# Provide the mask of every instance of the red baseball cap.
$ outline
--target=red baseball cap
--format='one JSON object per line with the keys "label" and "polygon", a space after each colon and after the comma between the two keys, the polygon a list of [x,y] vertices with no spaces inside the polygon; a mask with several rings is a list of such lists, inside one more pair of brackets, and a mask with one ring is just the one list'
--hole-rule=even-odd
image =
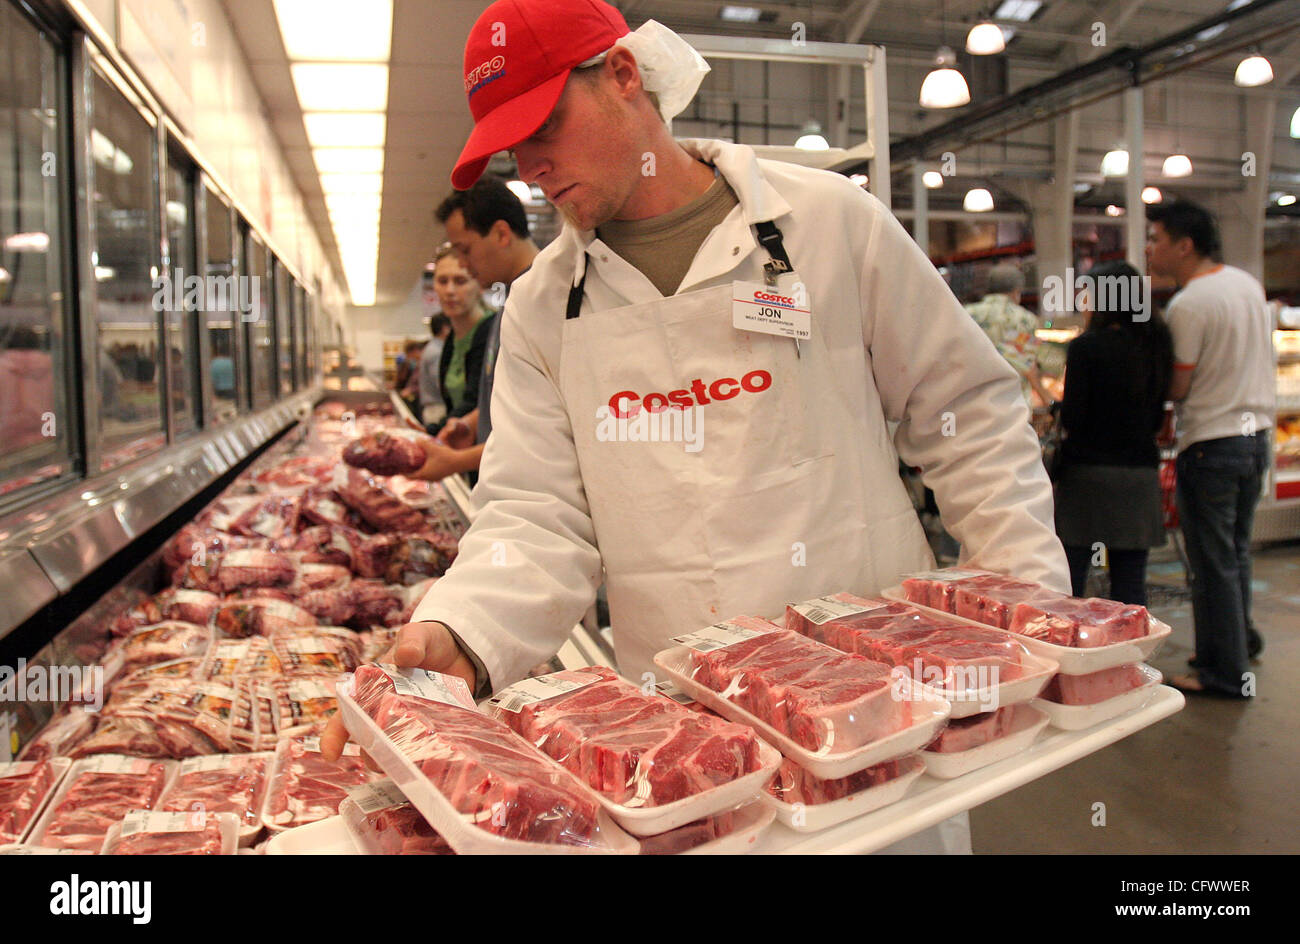
{"label": "red baseball cap", "polygon": [[573,67],[605,51],[630,31],[620,12],[601,0],[496,0],[480,15],[466,42],[464,65],[465,89],[475,125],[450,177],[455,189],[466,190],[481,176],[492,154],[510,148],[533,134],[544,122],[557,103]]}

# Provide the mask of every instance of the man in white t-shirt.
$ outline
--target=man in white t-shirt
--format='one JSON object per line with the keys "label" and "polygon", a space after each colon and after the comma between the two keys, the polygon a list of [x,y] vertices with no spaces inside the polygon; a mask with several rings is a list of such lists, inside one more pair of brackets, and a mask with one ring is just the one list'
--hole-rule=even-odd
{"label": "man in white t-shirt", "polygon": [[1213,216],[1195,204],[1178,202],[1148,209],[1147,261],[1152,274],[1174,278],[1180,289],[1168,304],[1167,319],[1173,336],[1175,368],[1169,397],[1178,403],[1177,503],[1189,558],[1196,640],[1195,675],[1177,676],[1169,682],[1182,690],[1245,698],[1253,694],[1253,685],[1247,685],[1248,661],[1262,651],[1263,641],[1251,623],[1251,565],[1249,546],[1253,517],[1269,461],[1269,437],[1275,410],[1275,365],[1270,316],[1262,287],[1248,272],[1218,262],[1220,243]]}

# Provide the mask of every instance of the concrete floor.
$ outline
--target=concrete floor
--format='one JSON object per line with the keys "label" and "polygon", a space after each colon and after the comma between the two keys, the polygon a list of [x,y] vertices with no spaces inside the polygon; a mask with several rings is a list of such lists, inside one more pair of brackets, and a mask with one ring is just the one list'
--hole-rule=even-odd
{"label": "concrete floor", "polygon": [[[1113,745],[970,811],[974,853],[1300,853],[1300,810],[1295,802],[1300,782],[1300,741],[1296,736],[1295,680],[1300,679],[1300,542],[1258,549],[1253,573],[1255,622],[1266,643],[1257,672],[1257,696],[1250,704],[1189,696],[1184,710]],[[1155,555],[1148,572],[1152,611],[1175,630],[1150,662],[1167,675],[1184,673],[1193,649],[1192,615],[1180,564],[1171,552]],[[1106,825],[1092,826],[1094,802],[1105,803]]]}

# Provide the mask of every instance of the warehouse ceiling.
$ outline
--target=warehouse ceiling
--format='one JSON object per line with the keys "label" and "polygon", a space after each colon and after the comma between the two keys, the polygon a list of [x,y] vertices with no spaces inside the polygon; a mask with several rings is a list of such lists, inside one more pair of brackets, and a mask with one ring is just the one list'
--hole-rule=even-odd
{"label": "warehouse ceiling", "polygon": [[[1228,0],[1011,0],[824,0],[789,3],[702,2],[698,0],[627,0],[615,3],[633,28],[651,17],[682,33],[790,38],[801,22],[806,40],[886,45],[891,65],[915,67],[931,61],[941,40],[959,50],[970,26],[991,9],[1003,9],[998,24],[1016,30],[1006,50],[1011,80],[1009,92],[1126,46],[1140,47],[1226,11]],[[442,237],[432,211],[450,189],[449,173],[471,126],[461,84],[462,41],[486,3],[481,0],[394,0],[376,304],[395,304],[408,297],[414,281]],[[309,213],[336,272],[343,272],[271,0],[227,0],[225,5]],[[894,79],[891,67],[891,128],[917,131],[938,126],[961,114],[962,109],[918,114],[916,89]],[[1274,89],[1297,85],[1300,33],[1292,26],[1287,33],[1274,27],[1260,46],[1278,71]],[[1220,34],[1191,40],[1201,48],[1229,47],[1255,19],[1277,21],[1282,3],[1256,16],[1250,10]],[[1200,79],[1230,85],[1238,56],[1227,55],[1198,69]],[[736,22],[722,19],[724,5],[757,10],[757,23]],[[1095,45],[1096,23],[1105,23],[1105,46]],[[1255,0],[1258,8],[1269,6],[1268,0]],[[1033,11],[1026,21],[1012,17]]]}

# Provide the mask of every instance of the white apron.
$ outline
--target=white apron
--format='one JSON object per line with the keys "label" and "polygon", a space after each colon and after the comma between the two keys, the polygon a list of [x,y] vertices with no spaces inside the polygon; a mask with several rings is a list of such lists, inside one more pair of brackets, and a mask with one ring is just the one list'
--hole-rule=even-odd
{"label": "white apron", "polygon": [[[816,286],[811,286],[812,339],[800,342],[732,327],[731,282],[659,300],[602,311],[587,310],[564,323],[559,380],[570,418],[584,487],[604,567],[619,671],[637,681],[653,669],[652,656],[675,636],[742,613],[781,619],[785,604],[841,590],[872,594],[897,581],[902,573],[934,565],[924,534],[898,475],[896,454],[878,406],[866,416],[851,415],[846,398],[838,394],[819,321],[832,313],[817,310]],[[701,435],[699,451],[688,451],[683,442],[605,441],[611,397],[622,412],[632,411],[632,394],[658,407],[691,393],[693,386],[706,396],[691,396]],[[780,292],[790,295],[796,274],[781,275]]]}

